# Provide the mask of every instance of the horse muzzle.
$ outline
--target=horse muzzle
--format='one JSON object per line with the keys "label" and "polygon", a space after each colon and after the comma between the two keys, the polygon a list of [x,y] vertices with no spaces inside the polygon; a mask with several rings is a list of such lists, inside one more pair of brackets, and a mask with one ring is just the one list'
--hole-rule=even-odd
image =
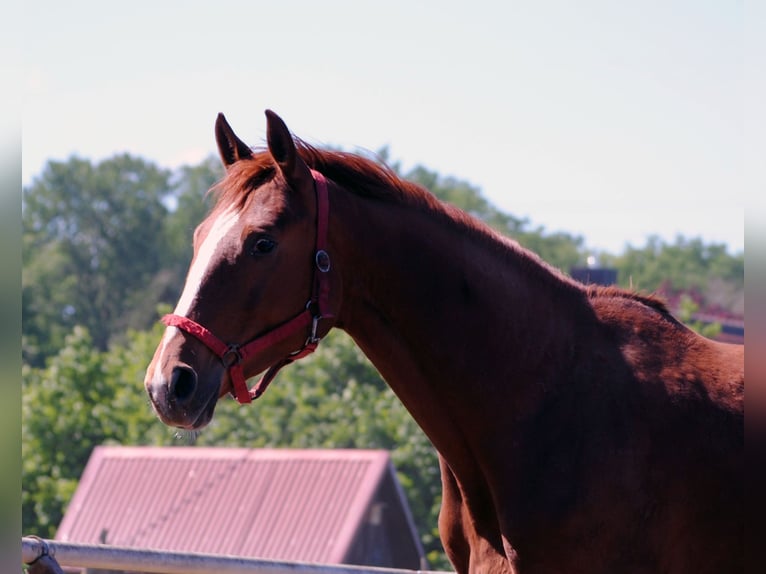
{"label": "horse muzzle", "polygon": [[208,424],[212,418],[218,398],[218,391],[219,385],[211,385],[211,392],[206,392],[200,387],[198,374],[190,366],[183,364],[177,364],[171,368],[168,374],[156,370],[152,376],[147,375],[145,386],[154,410],[162,422],[167,425],[185,429],[199,429]]}

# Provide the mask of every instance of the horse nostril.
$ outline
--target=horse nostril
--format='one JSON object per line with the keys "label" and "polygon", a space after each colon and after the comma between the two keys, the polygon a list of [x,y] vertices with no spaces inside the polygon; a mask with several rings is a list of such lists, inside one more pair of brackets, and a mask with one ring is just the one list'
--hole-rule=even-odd
{"label": "horse nostril", "polygon": [[196,373],[191,369],[187,367],[174,367],[171,376],[168,392],[170,396],[180,402],[187,400],[193,393],[196,387],[197,381]]}

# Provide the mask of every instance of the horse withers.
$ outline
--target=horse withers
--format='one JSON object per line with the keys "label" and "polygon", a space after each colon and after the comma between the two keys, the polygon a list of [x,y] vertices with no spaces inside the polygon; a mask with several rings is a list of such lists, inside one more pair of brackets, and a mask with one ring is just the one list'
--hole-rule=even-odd
{"label": "horse withers", "polygon": [[[443,490],[439,527],[445,550],[458,573],[716,573],[743,569],[744,347],[708,341],[678,322],[659,299],[611,287],[582,286],[512,241],[373,161],[348,153],[316,149],[292,137],[282,119],[267,110],[267,149],[254,151],[236,136],[221,114],[214,130],[227,175],[216,187],[217,203],[194,233],[194,255],[183,291],[147,372],[145,385],[157,414],[168,425],[196,430],[210,422],[218,399],[229,393],[244,404],[261,395],[281,367],[312,352],[332,327],[343,329],[356,341],[432,441],[440,456]],[[262,372],[266,374],[251,390],[246,379]]]}

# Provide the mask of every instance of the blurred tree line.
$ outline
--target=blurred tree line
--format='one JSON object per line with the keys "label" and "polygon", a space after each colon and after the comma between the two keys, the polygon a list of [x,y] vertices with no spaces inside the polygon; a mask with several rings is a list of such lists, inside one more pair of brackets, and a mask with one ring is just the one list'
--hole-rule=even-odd
{"label": "blurred tree line", "polygon": [[[143,375],[163,330],[157,319],[177,302],[191,256],[191,233],[210,207],[206,191],[224,174],[216,157],[172,172],[138,157],[119,155],[96,164],[80,158],[49,162],[41,174],[23,191],[22,354],[22,485],[23,533],[52,537],[93,447],[103,443],[141,445],[203,444],[260,447],[384,448],[390,450],[433,567],[447,568],[436,530],[440,491],[439,470],[432,446],[372,366],[344,333],[333,331],[315,355],[284,370],[255,408],[241,408],[233,401],[222,401],[212,424],[201,432],[178,435],[155,419],[143,389]],[[652,291],[666,284],[706,291],[713,285],[722,305],[734,305],[744,289],[744,253],[730,255],[724,247],[681,237],[671,245],[652,237],[644,247],[629,247],[620,255],[597,253],[601,264],[618,268],[620,284]],[[402,175],[514,238],[563,271],[584,263],[590,254],[581,237],[531,227],[530,222],[497,210],[471,184],[419,166]]]}

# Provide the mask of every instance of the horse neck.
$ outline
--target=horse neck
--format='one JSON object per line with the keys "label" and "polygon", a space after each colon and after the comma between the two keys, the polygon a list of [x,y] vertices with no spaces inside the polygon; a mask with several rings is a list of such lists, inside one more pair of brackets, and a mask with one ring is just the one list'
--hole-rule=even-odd
{"label": "horse neck", "polygon": [[[526,373],[537,371],[544,378],[559,354],[572,348],[567,329],[566,306],[552,292],[570,293],[567,299],[573,299],[574,288],[533,256],[511,242],[471,228],[472,224],[443,212],[360,198],[348,193],[342,198],[333,198],[333,219],[330,226],[334,256],[343,279],[343,300],[337,324],[352,336],[443,455],[465,438],[468,427],[476,426],[476,416],[491,417],[498,404],[503,406],[502,418],[514,417],[513,408],[521,409],[539,393],[539,375],[532,381]],[[493,432],[476,427],[470,432]]]}

